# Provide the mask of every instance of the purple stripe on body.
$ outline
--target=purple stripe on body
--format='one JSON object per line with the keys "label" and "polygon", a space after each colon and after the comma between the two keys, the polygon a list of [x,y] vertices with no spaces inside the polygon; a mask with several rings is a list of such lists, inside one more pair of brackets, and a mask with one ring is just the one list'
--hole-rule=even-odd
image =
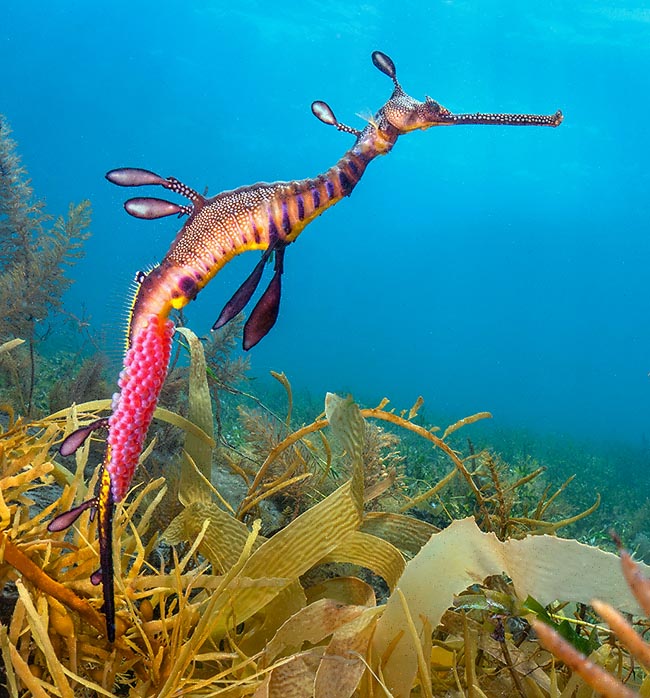
{"label": "purple stripe on body", "polygon": [[288,206],[286,200],[282,200],[282,228],[286,236],[291,232],[291,226],[289,217]]}
{"label": "purple stripe on body", "polygon": [[271,212],[269,212],[269,239],[271,242],[277,240],[279,236],[277,227]]}

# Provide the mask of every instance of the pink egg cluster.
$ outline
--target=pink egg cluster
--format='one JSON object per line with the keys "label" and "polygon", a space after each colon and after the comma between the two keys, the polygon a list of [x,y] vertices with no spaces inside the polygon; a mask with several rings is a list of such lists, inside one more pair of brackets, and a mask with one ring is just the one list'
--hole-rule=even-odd
{"label": "pink egg cluster", "polygon": [[132,339],[132,343],[125,356],[123,369],[118,382],[121,391],[114,401],[115,407],[109,421],[108,454],[106,465],[111,478],[113,498],[116,502],[122,500],[128,490],[143,447],[144,442],[167,371],[171,350],[174,326],[171,321],[153,314]]}

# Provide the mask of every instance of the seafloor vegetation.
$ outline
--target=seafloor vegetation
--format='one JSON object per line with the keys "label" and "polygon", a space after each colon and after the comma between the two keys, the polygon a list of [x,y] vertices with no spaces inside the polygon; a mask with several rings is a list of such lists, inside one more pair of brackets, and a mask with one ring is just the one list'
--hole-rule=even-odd
{"label": "seafloor vegetation", "polygon": [[[85,513],[69,532],[47,533],[48,520],[92,494],[103,447],[93,438],[70,459],[59,457],[56,447],[70,431],[107,413],[110,403],[104,358],[86,330],[90,321],[66,313],[62,297],[70,282],[64,271],[81,255],[91,219],[87,202],[51,224],[30,188],[5,122],[0,123],[0,586],[0,638],[6,690],[11,696],[319,696],[507,696],[568,698],[572,696],[650,694],[650,651],[640,638],[648,630],[649,592],[633,562],[624,556],[626,584],[617,557],[594,546],[614,547],[608,532],[613,525],[625,543],[644,553],[649,512],[640,467],[634,493],[616,473],[619,462],[503,434],[496,449],[485,444],[478,425],[490,415],[480,413],[437,430],[418,399],[410,409],[393,409],[387,399],[364,409],[349,398],[329,394],[317,403],[295,395],[284,373],[272,374],[278,390],[251,387],[249,363],[234,348],[242,327],[235,323],[203,341],[181,326],[172,366],[133,490],[116,512],[117,640],[106,641],[100,589],[88,579],[97,566],[96,523]],[[64,352],[49,349],[50,328],[63,328],[74,337]],[[602,503],[595,483],[607,484]],[[610,604],[627,613],[616,617]]]}

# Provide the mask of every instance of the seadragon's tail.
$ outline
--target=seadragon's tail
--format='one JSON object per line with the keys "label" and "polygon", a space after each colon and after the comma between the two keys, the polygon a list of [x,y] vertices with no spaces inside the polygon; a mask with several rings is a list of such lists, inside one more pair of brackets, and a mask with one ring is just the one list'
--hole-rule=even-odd
{"label": "seadragon's tail", "polygon": [[93,430],[107,426],[109,430],[106,452],[96,495],[91,499],[60,515],[50,522],[48,531],[61,531],[68,527],[87,509],[98,513],[98,532],[100,555],[100,568],[90,577],[93,584],[102,583],[107,636],[111,643],[115,638],[115,621],[113,543],[112,528],[114,505],[123,499],[129,488],[157,403],[169,362],[174,326],[168,318],[152,315],[146,321],[139,324],[140,329],[132,338],[131,345],[126,354],[119,380],[120,393],[115,395],[113,412],[109,420],[99,420],[74,432],[65,439],[60,449],[65,456],[71,454],[86,440]]}

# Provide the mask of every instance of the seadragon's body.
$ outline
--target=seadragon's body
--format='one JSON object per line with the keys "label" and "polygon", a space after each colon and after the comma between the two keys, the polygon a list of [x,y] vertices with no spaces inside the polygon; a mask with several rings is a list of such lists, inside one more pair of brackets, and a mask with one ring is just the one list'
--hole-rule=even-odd
{"label": "seadragon's body", "polygon": [[110,182],[123,186],[159,185],[190,200],[184,206],[157,198],[134,198],[126,202],[125,209],[136,217],[150,219],[176,214],[189,215],[160,265],[136,278],[138,285],[131,311],[128,330],[128,346],[110,419],[97,421],[69,435],[60,448],[64,456],[74,451],[96,428],[108,426],[107,446],[97,496],[55,519],[49,526],[54,532],[70,525],[86,508],[98,509],[101,569],[91,577],[94,583],[102,582],[108,639],[113,642],[115,634],[112,545],[112,520],[114,505],[126,497],[167,371],[174,329],[169,313],[188,304],[231,258],[250,250],[262,250],[262,258],[225,307],[213,328],[218,328],[238,314],[252,297],[272,252],[275,256],[273,278],[251,313],[244,329],[244,349],[252,347],[271,329],[278,315],[285,250],[311,221],[352,192],[372,160],[389,152],[401,134],[438,125],[473,124],[558,126],[562,120],[561,112],[549,115],[485,114],[453,114],[429,97],[422,103],[406,95],[397,81],[393,62],[386,55],[376,51],[371,58],[376,67],[391,78],[395,86],[390,99],[361,132],[339,123],[326,103],[315,102],[311,109],[320,120],[355,136],[355,143],[331,168],[315,177],[287,182],[259,183],[206,198],[174,178],[165,179],[149,171],[130,167],[113,170],[106,175]]}

